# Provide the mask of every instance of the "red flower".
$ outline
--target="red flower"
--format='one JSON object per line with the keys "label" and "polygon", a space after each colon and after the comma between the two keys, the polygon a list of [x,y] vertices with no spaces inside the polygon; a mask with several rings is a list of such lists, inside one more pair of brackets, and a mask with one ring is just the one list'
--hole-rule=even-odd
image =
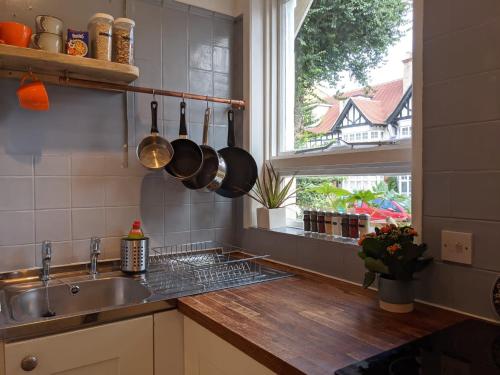
{"label": "red flower", "polygon": [[380,232],[386,234],[390,232],[391,232],[391,227],[390,227],[386,225],[384,226],[380,229]]}
{"label": "red flower", "polygon": [[397,251],[401,249],[401,246],[397,243],[387,247],[387,251],[391,253],[392,254],[393,254]]}

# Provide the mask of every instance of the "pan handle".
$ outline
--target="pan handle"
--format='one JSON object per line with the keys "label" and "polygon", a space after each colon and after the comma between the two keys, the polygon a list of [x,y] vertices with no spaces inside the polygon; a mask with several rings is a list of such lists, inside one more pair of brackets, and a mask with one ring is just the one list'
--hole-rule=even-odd
{"label": "pan handle", "polygon": [[179,137],[186,140],[187,136],[186,115],[186,104],[183,100],[180,104],[180,120]]}
{"label": "pan handle", "polygon": [[158,102],[156,101],[152,101],[151,104],[152,124],[151,129],[151,133],[153,134],[157,134],[159,133],[157,123],[157,116]]}
{"label": "pan handle", "polygon": [[203,134],[203,142],[202,140],[203,145],[207,145],[208,143],[208,134],[210,119],[211,108],[206,108],[204,117]]}
{"label": "pan handle", "polygon": [[228,112],[228,138],[227,143],[229,147],[233,147],[235,146],[235,142],[234,123],[234,112],[231,108]]}

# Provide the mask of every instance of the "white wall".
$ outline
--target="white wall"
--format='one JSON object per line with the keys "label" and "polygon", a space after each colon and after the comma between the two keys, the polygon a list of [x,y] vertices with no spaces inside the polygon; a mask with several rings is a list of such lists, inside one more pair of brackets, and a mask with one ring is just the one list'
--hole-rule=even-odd
{"label": "white wall", "polygon": [[235,17],[243,13],[244,3],[248,0],[177,0],[180,2],[202,8],[216,12],[228,15]]}

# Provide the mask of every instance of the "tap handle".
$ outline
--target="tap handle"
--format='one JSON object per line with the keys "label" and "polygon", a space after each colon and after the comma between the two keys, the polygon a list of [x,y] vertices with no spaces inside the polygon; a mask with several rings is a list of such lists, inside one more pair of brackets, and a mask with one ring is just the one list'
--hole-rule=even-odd
{"label": "tap handle", "polygon": [[91,254],[100,254],[101,252],[100,246],[101,240],[99,237],[92,237],[91,240],[90,246],[90,250]]}
{"label": "tap handle", "polygon": [[51,259],[52,251],[52,245],[50,241],[43,241],[42,244],[42,259],[49,260]]}

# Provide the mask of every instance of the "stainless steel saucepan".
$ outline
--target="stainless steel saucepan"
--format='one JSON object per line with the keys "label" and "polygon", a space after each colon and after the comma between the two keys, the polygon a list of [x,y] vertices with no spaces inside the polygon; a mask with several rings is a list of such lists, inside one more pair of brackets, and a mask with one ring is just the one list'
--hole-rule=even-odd
{"label": "stainless steel saucepan", "polygon": [[151,105],[152,121],[151,134],[143,139],[138,145],[136,150],[137,156],[141,164],[147,168],[157,170],[165,167],[172,159],[174,155],[174,149],[168,141],[159,135],[157,124],[157,116],[158,102],[152,100]]}

